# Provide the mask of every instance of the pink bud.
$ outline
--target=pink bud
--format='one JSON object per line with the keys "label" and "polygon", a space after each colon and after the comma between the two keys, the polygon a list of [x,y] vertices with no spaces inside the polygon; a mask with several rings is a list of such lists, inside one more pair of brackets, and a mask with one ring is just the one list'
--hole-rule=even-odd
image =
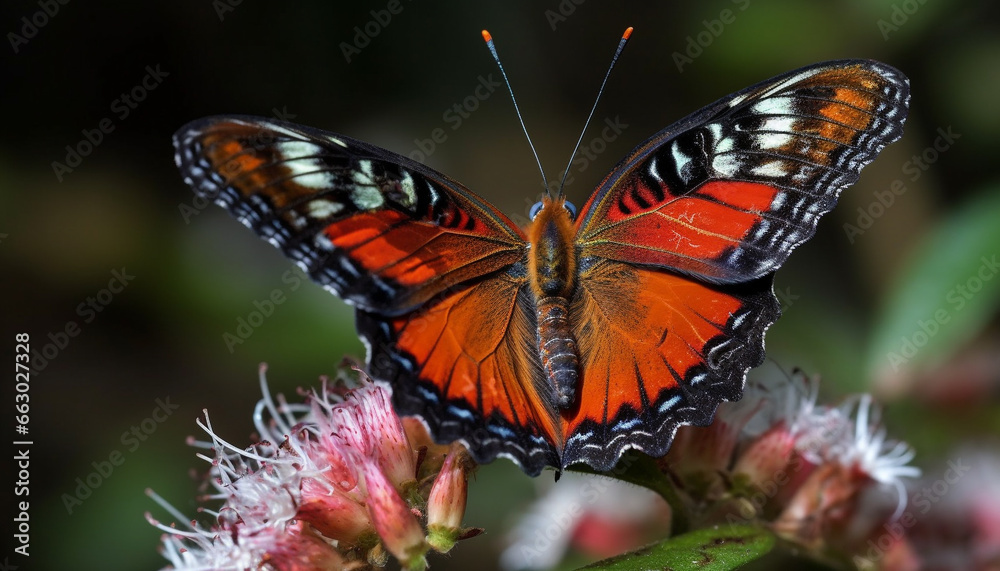
{"label": "pink bud", "polygon": [[300,488],[301,499],[295,518],[309,523],[323,535],[349,545],[354,544],[365,533],[375,533],[367,508],[335,487],[312,478],[303,478]]}
{"label": "pink bud", "polygon": [[435,550],[444,553],[449,551],[463,534],[461,525],[466,507],[468,474],[472,467],[472,462],[464,446],[456,443],[451,448],[432,487],[428,501],[428,541]]}
{"label": "pink bud", "polygon": [[743,474],[748,477],[750,483],[757,487],[778,490],[789,482],[788,466],[795,447],[795,438],[784,423],[778,423],[763,434],[754,439],[739,456],[733,468],[734,474]]}
{"label": "pink bud", "polygon": [[374,527],[389,552],[397,558],[406,570],[413,571],[423,571],[426,567],[425,554],[427,550],[424,534],[419,522],[393,485],[379,467],[370,459],[364,459],[362,470],[368,495],[367,503]]}
{"label": "pink bud", "polygon": [[823,547],[824,538],[830,536],[831,530],[843,531],[843,526],[849,523],[851,518],[857,511],[859,494],[874,481],[864,473],[851,467],[846,467],[836,462],[827,462],[817,467],[796,491],[787,505],[774,524],[774,529],[779,535],[803,545],[818,549]]}

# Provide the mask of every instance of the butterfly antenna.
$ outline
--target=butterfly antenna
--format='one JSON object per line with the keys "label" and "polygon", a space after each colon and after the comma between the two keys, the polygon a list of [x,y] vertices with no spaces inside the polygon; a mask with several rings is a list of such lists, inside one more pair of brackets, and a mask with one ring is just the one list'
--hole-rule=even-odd
{"label": "butterfly antenna", "polygon": [[547,193],[549,192],[549,186],[537,152],[531,140],[524,122],[509,81],[504,69],[500,61],[494,42],[490,33],[485,28],[482,32],[482,36],[486,43],[488,48],[497,64],[510,93],[515,110],[541,174],[543,182]]}
{"label": "butterfly antenna", "polygon": [[622,36],[602,82],[592,108],[577,142],[574,148],[567,166],[564,170],[558,189],[559,196],[563,196],[563,188],[574,159],[578,151],[588,127],[592,119],[601,96],[602,95],[611,72],[615,66],[619,57],[627,43],[633,31],[633,27],[628,27],[624,32]]}

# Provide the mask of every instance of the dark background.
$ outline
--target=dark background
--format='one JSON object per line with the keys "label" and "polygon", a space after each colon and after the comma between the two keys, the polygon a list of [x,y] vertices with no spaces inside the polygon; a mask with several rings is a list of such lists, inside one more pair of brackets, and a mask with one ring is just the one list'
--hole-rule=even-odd
{"label": "dark background", "polygon": [[[213,205],[191,213],[192,195],[174,168],[170,135],[186,121],[218,112],[275,116],[349,135],[409,155],[439,127],[448,137],[424,161],[474,189],[513,216],[525,217],[542,185],[506,91],[493,92],[456,129],[443,113],[473,95],[481,77],[500,77],[479,33],[491,30],[548,176],[557,177],[568,158],[620,33],[631,24],[636,33],[610,80],[585,141],[599,137],[604,118],[629,125],[566,190],[578,206],[617,160],[655,131],[726,94],[771,76],[821,60],[854,57],[874,58],[895,65],[912,79],[912,108],[903,139],[884,152],[776,277],[786,315],[768,332],[768,354],[784,367],[800,366],[824,376],[823,393],[832,397],[869,389],[890,401],[889,427],[918,446],[918,464],[931,467],[959,442],[988,443],[997,423],[996,301],[1000,280],[987,283],[968,319],[940,350],[928,350],[901,372],[885,373],[886,346],[897,343],[890,309],[912,289],[907,270],[934,248],[931,231],[997,204],[997,160],[1000,108],[1000,39],[995,1],[704,2],[700,3],[436,2],[400,0],[401,11],[347,61],[343,50],[388,2],[267,4],[202,0],[195,2],[68,2],[28,39],[23,20],[42,10],[37,2],[5,2],[0,11],[3,129],[0,139],[0,245],[3,355],[13,360],[15,333],[28,332],[33,350],[40,350],[72,321],[80,328],[53,357],[35,361],[31,382],[31,558],[0,551],[22,569],[141,569],[165,564],[156,553],[160,532],[145,524],[143,512],[171,521],[143,492],[148,486],[194,517],[196,485],[188,472],[207,467],[185,443],[203,409],[208,409],[217,432],[237,444],[248,443],[260,361],[269,363],[271,389],[289,394],[331,372],[344,354],[363,356],[349,308],[310,283],[292,291],[280,278],[292,265]],[[435,569],[492,569],[505,532],[532,495],[533,483],[505,460],[481,469],[473,486],[467,523],[487,528],[488,533],[431,562]],[[222,338],[277,288],[287,297],[245,342],[229,349]],[[52,166],[107,117],[114,129],[60,181]],[[63,498],[116,450],[125,460],[69,514]],[[859,236],[845,232],[895,179],[905,179],[907,189]],[[913,181],[905,165],[950,127],[961,136]],[[133,450],[121,435],[151,416],[159,398],[179,407]],[[934,379],[971,355],[987,365],[963,392]],[[166,75],[123,119],[115,101],[141,83],[150,65]],[[77,309],[123,270],[135,278],[97,314]],[[987,241],[943,259],[1000,253],[1000,243]],[[13,379],[4,380],[4,425],[13,432]],[[673,58],[701,35],[704,45],[680,71]],[[712,22],[731,9],[732,23]],[[941,307],[940,290],[927,308]],[[17,475],[7,463],[5,483]],[[13,499],[12,483],[0,493]]]}

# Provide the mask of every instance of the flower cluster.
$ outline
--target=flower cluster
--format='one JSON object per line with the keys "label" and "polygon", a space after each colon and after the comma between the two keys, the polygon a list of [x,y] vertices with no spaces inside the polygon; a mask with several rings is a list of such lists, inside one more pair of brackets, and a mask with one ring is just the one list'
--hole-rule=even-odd
{"label": "flower cluster", "polygon": [[[763,526],[821,560],[836,558],[850,565],[850,555],[864,552],[865,538],[857,531],[893,522],[904,510],[907,498],[903,480],[920,476],[920,470],[910,464],[915,452],[906,444],[888,438],[869,395],[852,396],[837,406],[818,405],[818,381],[799,373],[770,384],[750,384],[742,401],[722,404],[710,427],[684,426],[677,433],[670,452],[656,463],[676,493],[670,502],[675,529],[668,530],[663,517],[650,519],[646,509],[635,511],[631,523],[661,522],[660,537],[712,526],[751,523]],[[605,502],[556,501],[569,493],[557,487],[539,504],[552,507],[541,521],[535,509],[514,535],[503,562],[507,569],[551,569],[570,545],[584,552],[591,551],[579,522],[607,519]],[[649,490],[622,485],[601,494],[618,507],[637,502],[650,507]],[[865,505],[885,486],[898,492],[893,508],[873,514]],[[594,476],[580,476],[584,483],[575,485],[594,487]],[[639,536],[635,533],[631,547],[639,547]]]}
{"label": "flower cluster", "polygon": [[859,546],[851,544],[852,527],[857,526],[868,496],[882,487],[894,488],[898,496],[895,508],[882,517],[891,520],[900,516],[907,502],[904,478],[917,478],[921,471],[910,464],[915,453],[906,443],[889,439],[880,421],[880,411],[867,394],[848,397],[838,406],[818,405],[818,380],[797,372],[777,386],[750,386],[743,401],[722,405],[714,423],[707,428],[685,427],[678,432],[676,443],[662,465],[679,480],[693,522],[700,526],[722,523],[762,522],[787,540],[823,558],[839,557],[856,552]]}
{"label": "flower cluster", "polygon": [[[238,568],[267,568],[286,571],[313,569],[361,569],[385,566],[391,553],[408,571],[425,570],[428,550],[446,552],[459,540],[477,534],[479,530],[460,527],[465,508],[468,475],[473,465],[465,449],[457,444],[450,447],[422,446],[417,451],[411,443],[421,440],[419,423],[405,425],[392,409],[389,393],[383,386],[368,381],[353,390],[332,389],[327,382],[303,404],[289,404],[279,397],[277,405],[268,392],[263,364],[259,373],[264,397],[258,404],[253,417],[261,441],[244,450],[222,439],[213,430],[207,414],[200,424],[212,441],[193,444],[213,451],[215,457],[199,456],[212,463],[211,474],[215,492],[204,499],[223,501],[221,509],[209,512],[216,520],[208,529],[193,523],[184,530],[160,524],[147,515],[149,521],[164,531],[162,552],[175,569]],[[186,519],[166,503],[156,498],[179,522]]]}

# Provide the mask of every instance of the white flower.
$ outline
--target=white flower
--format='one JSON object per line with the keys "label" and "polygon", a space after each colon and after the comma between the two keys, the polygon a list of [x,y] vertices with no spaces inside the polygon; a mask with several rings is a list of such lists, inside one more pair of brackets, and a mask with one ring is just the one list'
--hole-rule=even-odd
{"label": "white flower", "polygon": [[500,566],[509,571],[553,568],[560,562],[569,547],[579,524],[588,516],[598,516],[601,520],[621,522],[642,522],[663,513],[667,509],[664,501],[651,490],[606,477],[567,472],[537,500],[511,533],[508,546],[501,555]]}
{"label": "white flower", "polygon": [[899,499],[893,519],[898,518],[904,511],[907,501],[906,487],[901,478],[917,478],[922,474],[920,469],[909,464],[915,457],[915,451],[905,442],[887,439],[886,430],[879,424],[880,408],[873,406],[871,395],[863,394],[858,400],[853,429],[845,438],[840,447],[831,447],[828,453],[829,459],[837,461],[846,467],[850,467],[860,470],[879,483],[895,487],[899,495]]}

